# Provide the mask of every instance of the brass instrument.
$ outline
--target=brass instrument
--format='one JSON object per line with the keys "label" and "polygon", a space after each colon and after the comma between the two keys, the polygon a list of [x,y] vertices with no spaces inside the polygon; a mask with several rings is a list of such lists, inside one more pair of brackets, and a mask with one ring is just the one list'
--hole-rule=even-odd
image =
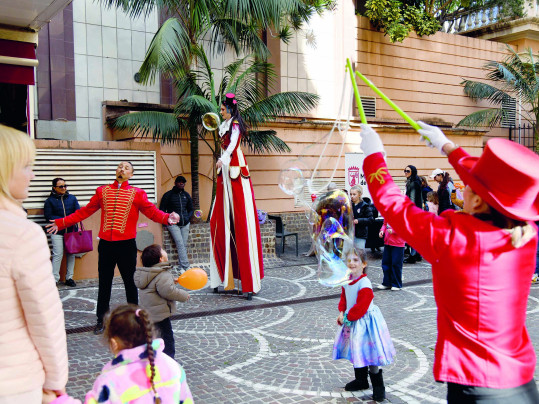
{"label": "brass instrument", "polygon": [[210,131],[214,131],[218,129],[219,127],[220,121],[219,117],[216,113],[212,112],[208,112],[203,115],[202,120],[202,124],[206,130]]}

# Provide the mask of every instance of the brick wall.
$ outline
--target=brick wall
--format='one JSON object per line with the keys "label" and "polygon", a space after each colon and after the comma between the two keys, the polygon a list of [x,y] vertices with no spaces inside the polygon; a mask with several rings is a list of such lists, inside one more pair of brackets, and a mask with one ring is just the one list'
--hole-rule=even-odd
{"label": "brick wall", "polygon": [[311,240],[310,232],[307,218],[305,212],[288,212],[286,213],[279,213],[283,220],[283,224],[285,225],[285,230],[289,232],[297,232],[298,236],[299,242],[310,242]]}
{"label": "brick wall", "polygon": [[[198,223],[196,224],[191,224],[187,250],[190,263],[194,265],[210,263],[210,227],[209,223]],[[271,258],[275,258],[275,223],[268,221],[260,226],[264,260]],[[169,232],[163,227],[163,237],[165,249],[171,262],[176,264],[178,259],[176,248]]]}

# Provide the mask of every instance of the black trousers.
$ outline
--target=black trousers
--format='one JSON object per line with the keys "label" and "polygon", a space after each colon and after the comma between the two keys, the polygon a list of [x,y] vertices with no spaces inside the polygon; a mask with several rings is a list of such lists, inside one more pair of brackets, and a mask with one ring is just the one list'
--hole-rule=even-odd
{"label": "black trousers", "polygon": [[170,318],[167,318],[159,322],[156,322],[154,325],[159,332],[161,337],[164,341],[165,346],[163,352],[169,356],[174,360],[175,354],[175,344],[174,340],[172,327]]}
{"label": "black trousers", "polygon": [[96,313],[98,320],[102,320],[109,309],[111,290],[115,267],[117,265],[123,280],[125,288],[127,303],[138,304],[138,292],[133,279],[136,268],[137,252],[135,239],[116,241],[108,241],[100,239],[98,249],[98,262],[99,284],[97,307]]}
{"label": "black trousers", "polygon": [[448,387],[447,400],[449,404],[514,404],[539,404],[539,395],[534,378],[529,382],[520,386],[512,388],[502,389],[479,387],[469,386],[452,383],[447,383]]}

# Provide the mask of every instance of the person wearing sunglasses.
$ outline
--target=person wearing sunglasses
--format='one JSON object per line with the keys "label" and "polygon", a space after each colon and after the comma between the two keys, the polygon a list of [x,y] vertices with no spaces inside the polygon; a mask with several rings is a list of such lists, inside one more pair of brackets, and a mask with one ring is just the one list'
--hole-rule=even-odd
{"label": "person wearing sunglasses", "polygon": [[[52,180],[52,190],[44,205],[44,215],[47,221],[63,218],[71,214],[81,208],[76,197],[67,191],[67,184],[63,178],[57,177]],[[64,253],[64,233],[69,232],[78,231],[78,226],[75,225],[63,230],[59,230],[57,234],[50,234],[53,248],[52,255],[53,274],[57,285],[61,285],[60,278],[60,269]],[[75,260],[75,254],[66,254],[66,270],[65,285],[71,287],[75,287],[76,283],[73,279]]]}

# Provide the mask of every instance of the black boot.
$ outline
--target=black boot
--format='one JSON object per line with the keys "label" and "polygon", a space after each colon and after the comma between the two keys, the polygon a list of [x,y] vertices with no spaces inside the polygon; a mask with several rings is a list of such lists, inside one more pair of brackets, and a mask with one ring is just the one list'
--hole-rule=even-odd
{"label": "black boot", "polygon": [[382,401],[386,398],[385,391],[385,387],[382,374],[382,370],[380,369],[378,373],[374,374],[369,372],[369,374],[373,388],[373,399],[378,402]]}
{"label": "black boot", "polygon": [[246,298],[248,300],[252,300],[253,293],[252,292],[248,292]]}
{"label": "black boot", "polygon": [[351,381],[345,385],[345,391],[354,391],[367,389],[369,388],[368,377],[367,378],[368,371],[368,367],[363,367],[361,368],[354,368],[355,380]]}

